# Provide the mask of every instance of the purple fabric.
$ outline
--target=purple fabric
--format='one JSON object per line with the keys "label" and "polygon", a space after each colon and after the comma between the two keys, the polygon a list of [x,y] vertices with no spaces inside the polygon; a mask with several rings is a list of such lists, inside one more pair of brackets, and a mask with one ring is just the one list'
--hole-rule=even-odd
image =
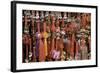
{"label": "purple fabric", "polygon": [[53,50],[52,52],[53,58],[53,59],[57,59],[55,60],[60,59],[60,51]]}
{"label": "purple fabric", "polygon": [[36,34],[36,48],[35,53],[36,57],[39,57],[39,42],[38,35],[38,31]]}

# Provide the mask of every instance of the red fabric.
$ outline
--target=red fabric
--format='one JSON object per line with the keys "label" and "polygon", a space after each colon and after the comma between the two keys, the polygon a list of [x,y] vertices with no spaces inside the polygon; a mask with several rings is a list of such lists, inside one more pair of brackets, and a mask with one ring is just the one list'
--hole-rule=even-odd
{"label": "red fabric", "polygon": [[40,38],[39,44],[40,42],[39,47],[39,61],[42,62],[40,61],[45,61],[45,54],[44,45],[41,39]]}

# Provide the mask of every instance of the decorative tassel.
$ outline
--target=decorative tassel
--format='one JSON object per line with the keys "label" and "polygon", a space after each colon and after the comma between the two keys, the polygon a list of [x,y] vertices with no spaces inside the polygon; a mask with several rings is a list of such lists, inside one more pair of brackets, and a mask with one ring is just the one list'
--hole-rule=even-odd
{"label": "decorative tassel", "polygon": [[46,31],[46,23],[44,22],[43,26],[44,24],[44,30],[43,34],[44,38],[44,43],[45,55],[46,57],[48,55],[47,46],[47,39],[48,35]]}
{"label": "decorative tassel", "polygon": [[45,56],[45,51],[43,41],[40,39],[42,38],[40,34],[39,46],[39,60],[40,62],[45,61],[46,57]]}
{"label": "decorative tassel", "polygon": [[75,39],[75,35],[73,33],[72,35],[71,46],[71,56],[73,60],[74,58],[74,50],[75,46],[74,48],[75,44],[74,46]]}
{"label": "decorative tassel", "polygon": [[78,41],[76,41],[76,45],[75,54],[75,60],[79,60],[80,59],[79,50],[79,46]]}
{"label": "decorative tassel", "polygon": [[55,32],[55,23],[54,25],[55,21],[55,19],[52,15],[52,27],[51,28],[52,32]]}
{"label": "decorative tassel", "polygon": [[28,35],[26,35],[26,57],[25,61],[26,63],[30,61],[28,59],[29,57],[28,51],[29,49],[29,42]]}
{"label": "decorative tassel", "polygon": [[40,23],[40,19],[39,21],[38,17],[39,19],[38,12],[37,10],[36,15],[37,21],[36,19],[37,23],[37,27],[38,31],[36,33],[36,58],[39,59],[39,43],[40,31],[40,27],[39,29]]}

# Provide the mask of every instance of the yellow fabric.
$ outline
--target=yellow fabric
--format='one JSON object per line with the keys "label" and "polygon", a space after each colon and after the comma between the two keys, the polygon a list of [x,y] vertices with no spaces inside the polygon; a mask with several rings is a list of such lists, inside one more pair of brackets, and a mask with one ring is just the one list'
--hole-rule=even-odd
{"label": "yellow fabric", "polygon": [[44,43],[45,55],[46,57],[48,55],[47,46],[47,39],[48,35],[47,32],[44,32]]}

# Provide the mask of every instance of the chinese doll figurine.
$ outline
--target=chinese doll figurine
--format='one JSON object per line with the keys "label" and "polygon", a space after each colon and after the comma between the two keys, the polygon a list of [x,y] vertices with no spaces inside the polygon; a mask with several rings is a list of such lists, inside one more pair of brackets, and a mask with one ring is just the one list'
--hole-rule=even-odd
{"label": "chinese doll figurine", "polygon": [[84,60],[88,59],[88,52],[86,44],[85,37],[86,36],[82,35],[80,45],[80,49],[81,59]]}

